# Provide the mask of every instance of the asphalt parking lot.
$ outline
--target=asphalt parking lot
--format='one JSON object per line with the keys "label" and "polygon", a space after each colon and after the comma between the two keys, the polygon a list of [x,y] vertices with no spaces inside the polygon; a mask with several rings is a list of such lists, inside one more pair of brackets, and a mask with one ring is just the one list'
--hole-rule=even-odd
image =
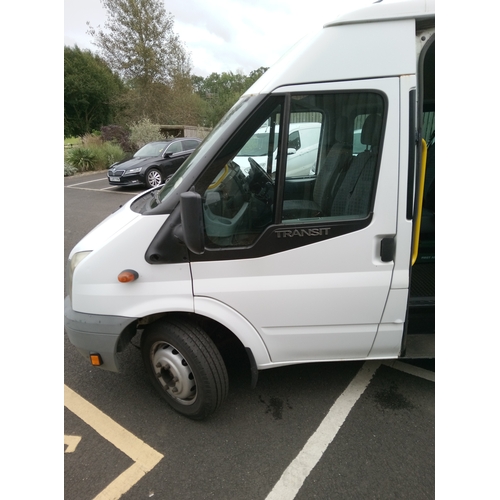
{"label": "asphalt parking lot", "polygon": [[[157,395],[147,378],[135,338],[123,354],[125,369],[120,375],[90,367],[64,336],[65,373],[64,432],[65,436],[64,497],[79,500],[106,498],[249,499],[432,499],[435,494],[435,437],[434,362],[352,362],[299,365],[260,372],[257,387],[251,390],[249,375],[237,361],[228,366],[230,389],[226,402],[211,418],[201,422],[191,421],[174,413]],[[103,172],[65,179],[65,259],[78,240],[108,215],[142,190],[110,187]]]}

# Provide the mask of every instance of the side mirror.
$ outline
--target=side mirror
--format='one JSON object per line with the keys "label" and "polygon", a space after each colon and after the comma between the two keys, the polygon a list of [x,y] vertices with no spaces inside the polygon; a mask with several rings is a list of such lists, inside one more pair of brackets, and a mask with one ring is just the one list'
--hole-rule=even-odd
{"label": "side mirror", "polygon": [[202,199],[199,193],[190,191],[181,194],[181,212],[182,234],[182,238],[188,249],[192,252],[199,255],[203,254],[205,249],[204,236],[204,225],[202,203]]}
{"label": "side mirror", "polygon": [[288,148],[287,153],[287,155],[295,154],[298,151],[294,148]]}

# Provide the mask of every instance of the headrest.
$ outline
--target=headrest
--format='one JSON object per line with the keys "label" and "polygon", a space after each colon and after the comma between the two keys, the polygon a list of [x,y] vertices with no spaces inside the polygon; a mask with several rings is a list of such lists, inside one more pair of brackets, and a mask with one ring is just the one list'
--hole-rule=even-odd
{"label": "headrest", "polygon": [[378,145],[380,137],[382,121],[380,115],[369,115],[366,119],[363,125],[361,136],[361,144],[373,146]]}
{"label": "headrest", "polygon": [[335,132],[335,138],[336,142],[345,143],[349,143],[349,138],[347,124],[348,124],[347,117],[341,116],[336,119]]}

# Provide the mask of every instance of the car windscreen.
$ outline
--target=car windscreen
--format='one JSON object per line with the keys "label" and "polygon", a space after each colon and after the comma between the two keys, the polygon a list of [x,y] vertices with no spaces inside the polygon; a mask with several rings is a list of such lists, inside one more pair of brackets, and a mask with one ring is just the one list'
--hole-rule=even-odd
{"label": "car windscreen", "polygon": [[161,155],[165,149],[167,143],[154,142],[147,144],[137,151],[134,155],[134,157],[155,157]]}

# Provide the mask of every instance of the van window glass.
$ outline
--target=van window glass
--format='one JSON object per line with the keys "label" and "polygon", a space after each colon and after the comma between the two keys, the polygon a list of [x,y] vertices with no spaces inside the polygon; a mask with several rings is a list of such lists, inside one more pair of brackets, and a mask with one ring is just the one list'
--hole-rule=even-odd
{"label": "van window glass", "polygon": [[[291,108],[291,123],[294,115],[305,117],[315,116],[315,121],[292,123],[289,127],[297,127],[301,136],[301,150],[289,149],[286,158],[285,194],[282,209],[282,222],[287,223],[316,220],[365,218],[370,213],[373,203],[382,135],[384,108],[383,98],[378,94],[371,92],[354,92],[293,96]],[[305,128],[309,134],[314,134],[306,146],[305,136],[299,127]]]}
{"label": "van window glass", "polygon": [[196,183],[196,189],[202,196],[207,247],[230,247],[251,245],[258,237],[273,221],[274,198],[275,194],[274,181],[279,140],[279,131],[284,98],[280,96],[273,96],[252,116],[247,124],[228,142],[209,168]]}
{"label": "van window glass", "polygon": [[[288,96],[290,116],[283,117],[285,96],[272,96],[251,116],[246,124],[224,145],[222,150],[197,182],[194,188],[202,195],[207,248],[251,246],[265,230],[273,223],[295,224],[325,221],[364,219],[370,214],[373,205],[385,115],[384,100],[380,94],[373,92],[334,92]],[[286,141],[281,140],[283,123],[288,123]]]}
{"label": "van window glass", "polygon": [[163,188],[161,188],[156,199],[151,201],[151,208],[154,208],[168,198],[184,180],[187,175],[196,165],[198,159],[206,155],[220,139],[225,132],[226,127],[231,128],[235,122],[241,121],[241,117],[248,113],[248,109],[254,105],[253,102],[259,97],[254,97],[244,96],[231,108],[201,144],[199,148],[189,156],[173,175],[170,181],[164,184]]}

